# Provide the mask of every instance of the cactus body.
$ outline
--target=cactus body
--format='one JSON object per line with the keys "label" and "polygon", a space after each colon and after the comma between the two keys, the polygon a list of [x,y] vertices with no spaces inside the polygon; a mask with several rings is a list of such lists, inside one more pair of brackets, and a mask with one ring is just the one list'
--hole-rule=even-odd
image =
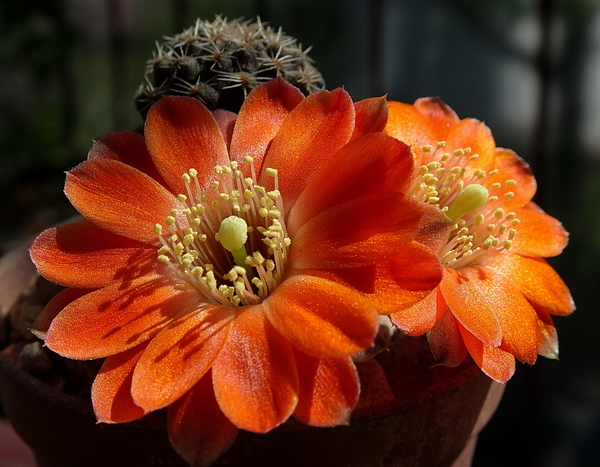
{"label": "cactus body", "polygon": [[275,30],[260,21],[229,20],[218,16],[211,22],[198,19],[194,26],[172,37],[166,37],[164,43],[158,43],[153,59],[148,61],[145,80],[135,95],[136,106],[144,119],[149,108],[164,95],[178,95],[195,97],[212,110],[218,108],[237,112],[247,94],[258,84],[280,76],[298,88],[306,95],[324,89],[325,85],[323,78],[314,66],[312,60],[307,54],[310,48],[304,50],[296,39],[285,34],[281,29]]}

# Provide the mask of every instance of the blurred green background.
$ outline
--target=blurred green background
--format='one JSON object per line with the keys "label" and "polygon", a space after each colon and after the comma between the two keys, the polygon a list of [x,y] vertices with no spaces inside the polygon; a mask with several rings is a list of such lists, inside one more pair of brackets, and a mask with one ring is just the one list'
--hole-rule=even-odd
{"label": "blurred green background", "polygon": [[499,146],[513,148],[533,166],[540,186],[536,201],[548,212],[561,220],[571,233],[571,244],[562,256],[551,261],[570,286],[579,310],[570,318],[555,319],[561,340],[561,361],[540,360],[534,367],[519,365],[497,414],[481,436],[473,466],[571,467],[600,465],[600,338],[600,315],[595,294],[600,284],[600,90],[600,1],[592,0],[308,0],[301,1],[256,0],[2,0],[0,8],[0,255],[21,239],[73,213],[62,192],[64,172],[85,158],[93,138],[112,131],[136,128],[141,122],[134,109],[133,96],[142,79],[146,60],[152,57],[154,41],[192,25],[196,18],[213,19],[216,12],[232,18],[257,16],[314,48],[311,53],[330,88],[344,85],[355,100],[387,93],[390,99],[412,102],[418,97],[438,95],[462,117],[476,117],[490,125]]}

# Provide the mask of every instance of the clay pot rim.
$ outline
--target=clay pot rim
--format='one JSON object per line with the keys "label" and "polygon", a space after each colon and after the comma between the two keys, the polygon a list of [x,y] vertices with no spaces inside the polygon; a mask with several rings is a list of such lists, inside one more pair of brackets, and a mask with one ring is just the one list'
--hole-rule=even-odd
{"label": "clay pot rim", "polygon": [[[454,390],[482,373],[474,362],[470,361],[465,367],[445,379],[441,379],[428,387],[428,391],[416,391],[390,401],[368,407],[356,409],[351,415],[351,423],[381,417],[391,413],[401,411],[413,406],[438,397],[445,392]],[[0,371],[41,396],[53,403],[67,408],[88,417],[95,417],[91,401],[82,399],[57,390],[35,377],[24,371],[4,355],[0,354]],[[128,425],[158,430],[166,430],[165,409],[149,414],[141,419],[126,423]],[[271,431],[279,433],[306,429],[307,425],[295,419],[291,419]]]}
{"label": "clay pot rim", "polygon": [[414,391],[390,401],[385,402],[372,406],[355,410],[352,415],[352,420],[357,419],[365,419],[378,417],[382,414],[405,409],[411,406],[416,405],[428,400],[434,399],[444,393],[455,389],[461,386],[470,380],[483,373],[473,360],[467,357],[465,363],[461,364],[462,367],[455,373],[446,378],[440,378],[435,383],[427,385],[427,391]]}

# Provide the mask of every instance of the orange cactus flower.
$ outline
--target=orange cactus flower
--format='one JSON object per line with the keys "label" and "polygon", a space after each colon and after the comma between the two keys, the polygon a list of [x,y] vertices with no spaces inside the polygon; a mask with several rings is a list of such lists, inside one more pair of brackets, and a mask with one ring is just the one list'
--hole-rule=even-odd
{"label": "orange cactus flower", "polygon": [[345,90],[323,91],[306,98],[295,88],[278,78],[251,91],[238,115],[223,111],[210,112],[195,99],[165,96],[149,111],[144,136],[129,132],[109,134],[95,142],[86,160],[67,174],[65,193],[86,221],[47,230],[33,244],[30,255],[43,276],[67,287],[48,304],[33,328],[51,350],[72,359],[106,359],[94,383],[91,396],[99,422],[127,422],[168,405],[168,431],[174,448],[192,465],[208,465],[232,443],[240,429],[264,433],[292,417],[314,426],[346,424],[359,396],[359,381],[351,355],[370,347],[378,329],[378,304],[389,302],[409,306],[426,296],[440,281],[443,273],[436,255],[415,240],[420,224],[436,215],[402,193],[414,170],[409,147],[382,132],[388,119],[385,99],[370,99],[354,104]]}
{"label": "orange cactus flower", "polygon": [[529,166],[512,151],[497,147],[489,130],[483,123],[473,119],[459,119],[452,110],[437,98],[422,98],[411,105],[390,101],[387,133],[410,145],[416,162],[416,167],[408,193],[412,198],[437,207],[445,211],[449,228],[445,236],[431,236],[424,230],[421,236],[438,254],[444,268],[444,276],[440,285],[419,304],[391,314],[392,322],[410,335],[427,334],[432,352],[439,363],[451,366],[458,365],[468,353],[488,376],[504,384],[514,373],[515,359],[533,364],[539,354],[549,358],[558,358],[558,341],[551,315],[568,315],[575,309],[569,290],[558,275],[543,258],[558,255],[567,244],[568,235],[557,220],[541,211],[531,200],[536,190],[536,183]]}

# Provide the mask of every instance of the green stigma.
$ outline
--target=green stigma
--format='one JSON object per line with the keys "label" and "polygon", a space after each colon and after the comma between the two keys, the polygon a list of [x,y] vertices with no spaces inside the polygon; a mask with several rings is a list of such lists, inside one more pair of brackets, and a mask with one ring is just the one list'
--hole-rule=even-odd
{"label": "green stigma", "polygon": [[245,260],[247,256],[245,245],[248,237],[247,230],[247,224],[245,220],[236,216],[231,216],[222,220],[217,238],[224,248],[232,253],[235,263],[240,266],[246,267]]}
{"label": "green stigma", "polygon": [[446,214],[450,219],[454,221],[466,214],[476,210],[485,204],[488,200],[489,192],[486,188],[478,184],[470,184],[461,191],[456,201],[448,210]]}

